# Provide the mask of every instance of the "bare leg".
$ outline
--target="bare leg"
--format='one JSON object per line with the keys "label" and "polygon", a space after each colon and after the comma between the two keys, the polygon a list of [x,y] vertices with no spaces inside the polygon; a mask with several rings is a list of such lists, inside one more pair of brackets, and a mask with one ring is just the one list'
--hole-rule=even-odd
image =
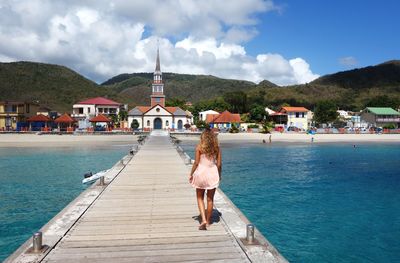
{"label": "bare leg", "polygon": [[207,225],[209,225],[211,224],[211,220],[213,209],[213,205],[214,195],[216,190],[215,188],[213,189],[207,190],[207,218],[206,216]]}
{"label": "bare leg", "polygon": [[202,225],[207,223],[205,212],[204,197],[205,190],[203,189],[196,189],[196,191],[198,207],[202,220],[201,225]]}

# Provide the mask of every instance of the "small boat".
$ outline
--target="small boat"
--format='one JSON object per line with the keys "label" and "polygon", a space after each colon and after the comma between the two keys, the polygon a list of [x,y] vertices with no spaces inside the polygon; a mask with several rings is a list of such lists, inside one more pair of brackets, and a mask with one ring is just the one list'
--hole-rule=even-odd
{"label": "small boat", "polygon": [[102,170],[104,171],[100,171],[94,174],[91,173],[91,172],[84,174],[84,179],[82,181],[83,184],[88,183],[94,182],[95,181],[106,174],[109,170]]}

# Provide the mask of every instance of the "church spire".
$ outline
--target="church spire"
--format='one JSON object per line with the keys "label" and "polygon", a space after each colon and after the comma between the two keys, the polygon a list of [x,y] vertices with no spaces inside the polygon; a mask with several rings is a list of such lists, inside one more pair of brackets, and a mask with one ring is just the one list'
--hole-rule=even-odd
{"label": "church spire", "polygon": [[159,48],[157,45],[157,50],[156,67],[154,73],[153,82],[156,83],[162,83],[162,74],[160,68],[160,61],[159,52]]}
{"label": "church spire", "polygon": [[160,64],[159,51],[159,47],[157,47],[157,51],[156,66],[155,70],[157,73],[157,71],[161,72],[160,68]]}

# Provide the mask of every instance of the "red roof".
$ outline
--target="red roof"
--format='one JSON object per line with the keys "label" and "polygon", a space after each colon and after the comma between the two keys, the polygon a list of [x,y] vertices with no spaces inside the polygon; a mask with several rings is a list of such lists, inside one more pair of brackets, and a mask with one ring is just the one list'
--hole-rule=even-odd
{"label": "red roof", "polygon": [[172,114],[179,108],[177,107],[164,107],[158,104],[152,107],[146,106],[139,106],[135,107],[138,108],[142,113],[146,113],[147,112],[151,109],[157,107],[155,106],[159,106],[163,108]]}
{"label": "red roof", "polygon": [[220,115],[218,114],[207,114],[206,117],[206,122],[209,123],[213,123],[215,119]]}
{"label": "red roof", "polygon": [[55,120],[56,123],[72,123],[77,121],[71,117],[67,114],[65,112],[65,114],[56,119]]}
{"label": "red roof", "polygon": [[282,107],[280,111],[283,112],[308,112],[309,110],[303,107]]}
{"label": "red roof", "polygon": [[151,107],[147,106],[137,106],[138,109],[143,113],[147,112]]}
{"label": "red roof", "polygon": [[225,111],[220,114],[207,114],[206,121],[206,122],[211,123],[239,123],[241,122],[240,115],[238,114],[233,114],[228,111]]}
{"label": "red roof", "polygon": [[173,113],[176,111],[178,107],[165,107],[165,108],[168,112]]}
{"label": "red roof", "polygon": [[38,114],[40,115],[36,115],[31,117],[26,120],[29,122],[48,122],[52,120],[48,117],[42,114]]}
{"label": "red roof", "polygon": [[97,115],[99,116],[94,117],[89,120],[91,122],[112,122],[111,119],[110,119],[107,117],[101,114]]}
{"label": "red roof", "polygon": [[108,99],[101,97],[95,97],[97,98],[93,98],[76,103],[79,104],[83,104],[100,105],[109,105],[118,106],[122,104],[116,102],[109,99]]}

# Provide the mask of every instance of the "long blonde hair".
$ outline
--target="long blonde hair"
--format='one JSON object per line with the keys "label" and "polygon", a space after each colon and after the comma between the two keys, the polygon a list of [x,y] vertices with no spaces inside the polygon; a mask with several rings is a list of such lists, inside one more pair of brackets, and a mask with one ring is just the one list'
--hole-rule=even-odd
{"label": "long blonde hair", "polygon": [[208,128],[209,129],[204,130],[202,134],[201,133],[200,141],[199,145],[201,153],[206,155],[209,158],[217,158],[219,152],[219,148],[218,141],[217,137],[212,130]]}

